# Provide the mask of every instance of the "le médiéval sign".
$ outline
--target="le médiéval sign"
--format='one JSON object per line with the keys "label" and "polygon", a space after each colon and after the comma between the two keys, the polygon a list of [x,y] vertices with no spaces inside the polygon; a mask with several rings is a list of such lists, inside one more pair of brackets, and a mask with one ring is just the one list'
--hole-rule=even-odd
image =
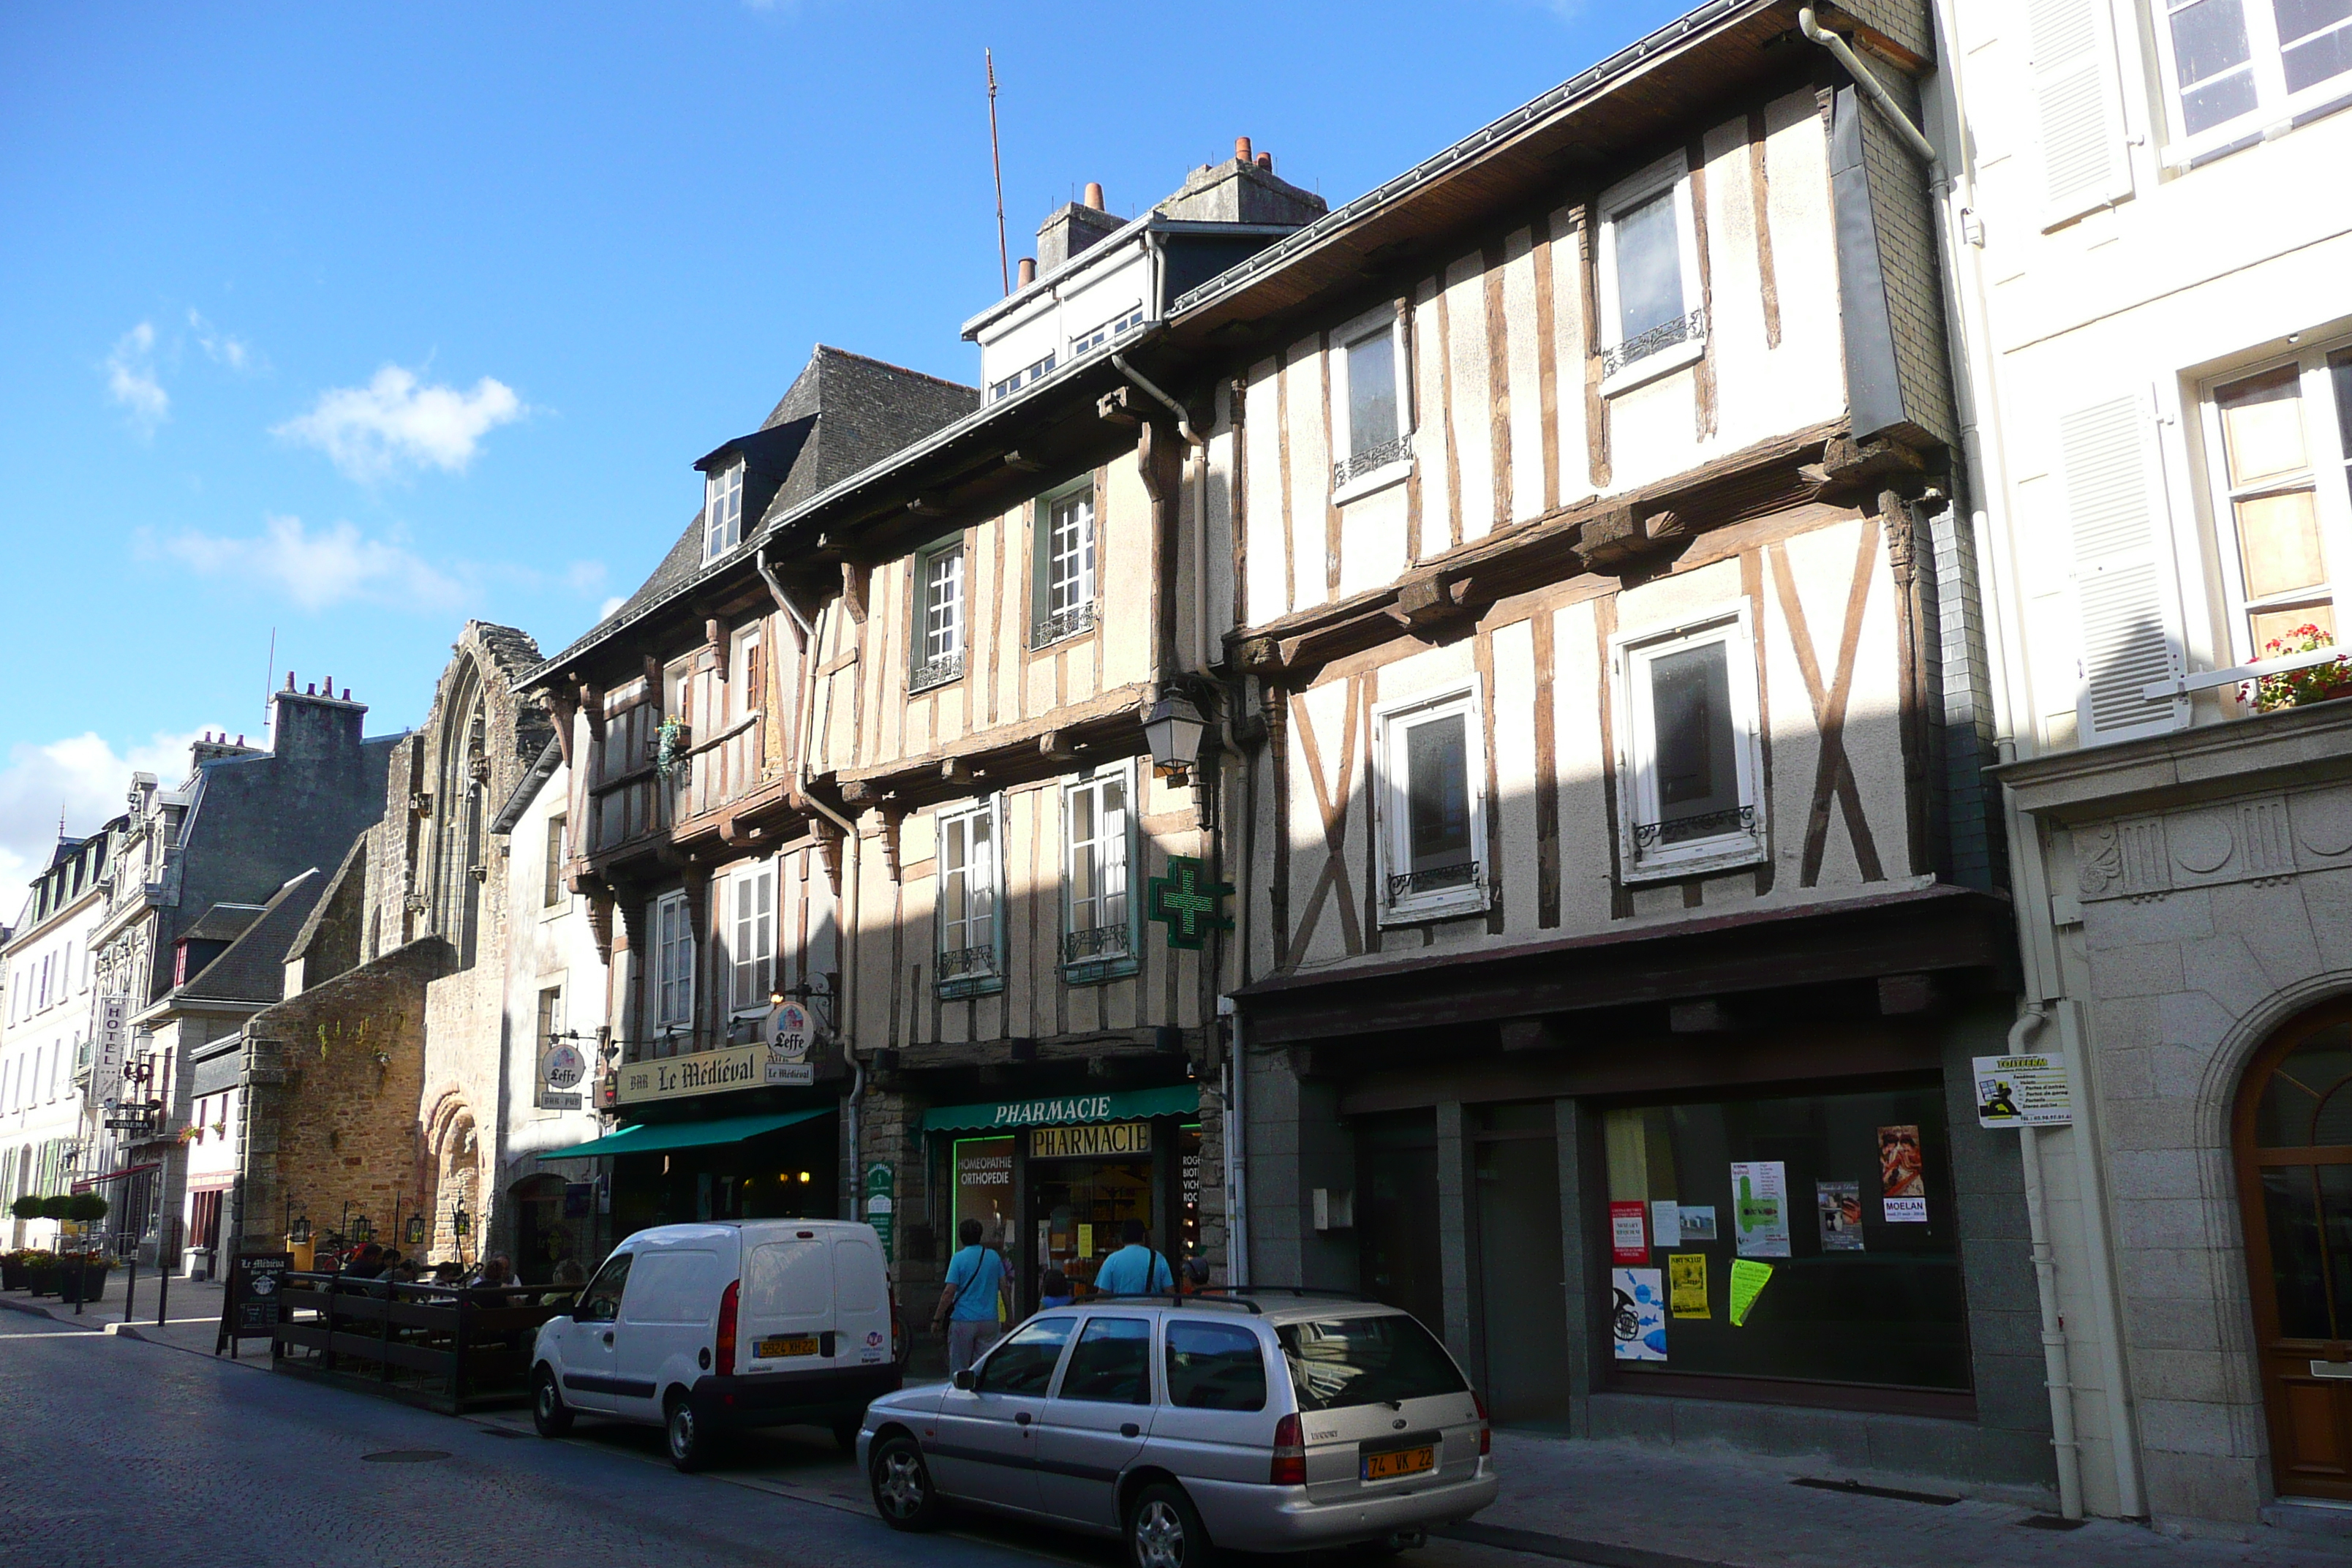
{"label": "le m\u00e9di\u00e9val sign", "polygon": [[625,1104],[757,1088],[805,1086],[815,1081],[813,1064],[788,1060],[786,1053],[769,1043],[756,1043],[676,1057],[625,1063],[615,1070],[614,1103]]}

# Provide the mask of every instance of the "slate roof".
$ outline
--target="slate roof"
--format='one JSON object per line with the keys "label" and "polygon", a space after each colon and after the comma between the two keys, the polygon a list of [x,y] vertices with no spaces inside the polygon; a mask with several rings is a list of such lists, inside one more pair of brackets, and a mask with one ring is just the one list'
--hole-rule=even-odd
{"label": "slate roof", "polygon": [[244,1002],[265,1005],[282,1000],[284,994],[284,966],[294,941],[325,889],[329,879],[314,867],[282,886],[241,936],[195,976],[178,988],[176,998]]}
{"label": "slate roof", "polygon": [[[978,409],[980,390],[818,343],[804,368],[760,426],[763,433],[799,420],[809,424],[786,477],[760,520],[745,519],[744,538],[749,542],[764,524],[835,484]],[[735,563],[734,552],[705,565],[702,560],[703,525],[699,509],[646,582],[610,616],[518,684],[603,642],[688,585]]]}

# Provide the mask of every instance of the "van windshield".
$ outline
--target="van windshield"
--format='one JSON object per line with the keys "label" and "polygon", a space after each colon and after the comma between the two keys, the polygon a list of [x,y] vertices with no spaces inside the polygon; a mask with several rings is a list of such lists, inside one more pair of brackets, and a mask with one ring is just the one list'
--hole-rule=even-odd
{"label": "van windshield", "polygon": [[1414,1317],[1398,1314],[1312,1321],[1278,1327],[1277,1332],[1301,1409],[1307,1411],[1330,1410],[1463,1392],[1467,1385],[1449,1355]]}

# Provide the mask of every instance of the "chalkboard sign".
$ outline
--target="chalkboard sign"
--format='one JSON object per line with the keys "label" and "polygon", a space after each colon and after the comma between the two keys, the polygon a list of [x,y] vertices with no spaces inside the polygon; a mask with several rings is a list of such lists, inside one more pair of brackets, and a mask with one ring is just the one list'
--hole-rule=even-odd
{"label": "chalkboard sign", "polygon": [[235,1358],[238,1342],[248,1337],[271,1337],[282,1316],[282,1287],[292,1260],[289,1252],[236,1255],[232,1258],[215,1354],[225,1349]]}

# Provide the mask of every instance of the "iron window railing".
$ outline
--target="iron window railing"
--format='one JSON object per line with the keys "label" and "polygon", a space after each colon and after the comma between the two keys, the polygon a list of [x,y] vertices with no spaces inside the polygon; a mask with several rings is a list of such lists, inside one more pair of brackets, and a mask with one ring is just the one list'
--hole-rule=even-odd
{"label": "iron window railing", "polygon": [[1069,932],[1063,938],[1063,962],[1070,966],[1127,956],[1129,951],[1130,934],[1128,925],[1120,924]]}
{"label": "iron window railing", "polygon": [[1445,867],[1425,868],[1390,876],[1387,882],[1389,900],[1393,905],[1421,895],[1480,887],[1479,863],[1474,860]]}
{"label": "iron window railing", "polygon": [[1412,455],[1411,436],[1409,432],[1386,442],[1355,454],[1332,465],[1332,484],[1336,488],[1399,462],[1409,460]]}
{"label": "iron window railing", "polygon": [[1095,602],[1089,600],[1038,619],[1033,626],[1032,647],[1039,647],[1091,630],[1097,625],[1097,610]]}
{"label": "iron window railing", "polygon": [[1636,848],[1642,850],[1736,832],[1753,832],[1757,811],[1753,805],[1743,805],[1683,817],[1662,823],[1636,823],[1632,829]]}
{"label": "iron window railing", "polygon": [[1704,308],[1695,308],[1685,315],[1662,323],[1602,351],[1602,369],[1604,376],[1615,374],[1642,360],[1677,344],[1704,338],[1706,323]]}
{"label": "iron window railing", "polygon": [[996,955],[992,944],[943,951],[940,955],[938,975],[941,981],[992,976],[996,973]]}
{"label": "iron window railing", "polygon": [[916,666],[910,673],[908,686],[909,692],[917,692],[952,681],[960,678],[964,670],[964,654],[960,649],[951,653],[941,655]]}

